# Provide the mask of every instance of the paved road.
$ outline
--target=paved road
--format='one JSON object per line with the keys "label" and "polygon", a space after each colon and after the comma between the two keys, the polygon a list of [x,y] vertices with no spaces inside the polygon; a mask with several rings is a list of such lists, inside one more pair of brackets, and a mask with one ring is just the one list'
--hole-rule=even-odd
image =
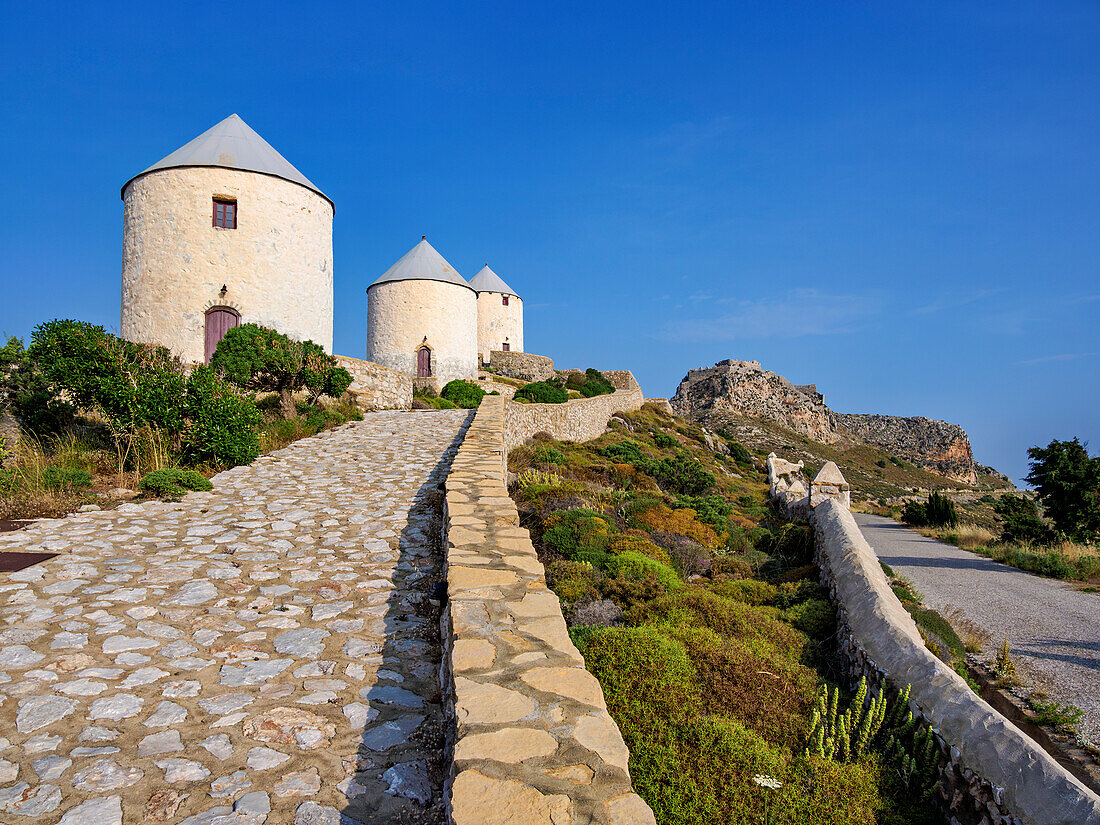
{"label": "paved road", "polygon": [[1094,741],[1100,741],[1100,595],[1079,592],[1061,581],[1039,577],[915,533],[891,519],[855,513],[860,528],[882,561],[912,580],[929,606],[939,611],[953,607],[959,609],[966,618],[989,632],[992,638],[982,658],[991,659],[1006,635],[1016,663],[1029,682],[1060,702],[1078,705],[1086,714],[1079,730]]}
{"label": "paved road", "polygon": [[462,410],[414,413],[383,411],[214,477],[214,492],[188,495],[181,503],[142,503],[50,521],[0,536],[0,550],[51,551],[60,555],[16,573],[0,573],[0,821],[8,825],[118,825],[151,821],[195,825],[313,825],[347,816],[364,825],[441,822],[442,719],[437,678],[440,655],[438,626],[425,591],[441,576],[440,487],[469,414]]}

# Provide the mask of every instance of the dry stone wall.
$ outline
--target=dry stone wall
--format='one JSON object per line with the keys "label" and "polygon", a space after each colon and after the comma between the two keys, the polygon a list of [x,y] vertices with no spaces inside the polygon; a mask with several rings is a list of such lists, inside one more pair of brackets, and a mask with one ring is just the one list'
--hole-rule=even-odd
{"label": "dry stone wall", "polygon": [[555,376],[554,361],[548,357],[521,352],[492,350],[489,354],[491,366],[496,373],[503,376],[525,381],[543,381]]}
{"label": "dry stone wall", "polygon": [[353,381],[348,390],[359,408],[370,411],[388,409],[410,409],[412,404],[413,379],[404,373],[367,361],[344,356],[336,356],[338,363],[352,375]]}
{"label": "dry stone wall", "polygon": [[581,399],[574,399],[561,404],[525,404],[509,401],[506,406],[505,448],[509,450],[522,444],[537,432],[547,432],[556,439],[583,442],[596,438],[604,432],[610,416],[616,412],[640,409],[645,400],[642,392],[639,388],[630,390],[619,390],[611,394]]}
{"label": "dry stone wall", "polygon": [[839,646],[856,680],[863,674],[873,681],[885,677],[896,689],[911,684],[910,705],[914,713],[922,716],[936,733],[948,761],[941,780],[941,794],[955,822],[989,825],[1097,825],[1100,821],[1100,798],[1079,782],[1038,745],[971,690],[963,679],[926,648],[914,621],[891,590],[877,558],[848,509],[835,499],[826,499],[813,509],[818,564],[838,606],[840,623]]}
{"label": "dry stone wall", "polygon": [[[545,584],[544,571],[505,484],[508,443],[517,443],[513,425],[528,423],[503,396],[485,397],[454,460],[446,485],[446,538],[448,603],[440,623],[445,650],[440,685],[456,725],[451,771],[447,780],[450,820],[453,825],[655,825],[653,813],[632,788],[628,767],[629,752],[605,705],[601,689],[569,637],[557,597]],[[601,433],[614,405],[588,399],[569,403],[589,405],[592,422],[602,416]],[[617,394],[603,397],[633,404],[633,397]]]}

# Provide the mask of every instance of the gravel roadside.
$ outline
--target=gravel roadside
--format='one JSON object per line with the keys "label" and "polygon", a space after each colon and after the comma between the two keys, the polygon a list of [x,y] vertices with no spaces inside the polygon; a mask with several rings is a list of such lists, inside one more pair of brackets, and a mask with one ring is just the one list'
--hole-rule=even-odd
{"label": "gravel roadside", "polygon": [[940,611],[956,607],[965,618],[987,631],[992,638],[980,658],[991,661],[1001,641],[1007,636],[1014,660],[1024,680],[1060,702],[1076,705],[1085,713],[1077,729],[1093,742],[1100,742],[1100,595],[1080,592],[1065,582],[1039,577],[923,536],[890,519],[864,514],[854,514],[861,530],[882,561],[914,582],[928,606]]}

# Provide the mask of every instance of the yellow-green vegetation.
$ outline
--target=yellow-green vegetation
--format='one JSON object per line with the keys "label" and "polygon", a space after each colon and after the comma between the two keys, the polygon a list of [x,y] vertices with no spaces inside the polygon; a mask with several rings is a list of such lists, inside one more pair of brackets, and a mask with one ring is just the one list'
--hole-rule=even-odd
{"label": "yellow-green vegetation", "polygon": [[901,762],[872,747],[846,762],[808,752],[818,690],[832,675],[837,612],[818,582],[810,529],[778,520],[765,504],[766,480],[743,456],[722,455],[707,448],[703,431],[649,404],[639,412],[621,414],[610,432],[586,444],[559,442],[542,433],[509,455],[509,469],[517,475],[513,493],[589,670],[599,678],[609,707],[631,751],[630,769],[636,788],[653,809],[660,825],[701,825],[771,821],[779,823],[929,823],[942,821],[920,788],[909,785]]}

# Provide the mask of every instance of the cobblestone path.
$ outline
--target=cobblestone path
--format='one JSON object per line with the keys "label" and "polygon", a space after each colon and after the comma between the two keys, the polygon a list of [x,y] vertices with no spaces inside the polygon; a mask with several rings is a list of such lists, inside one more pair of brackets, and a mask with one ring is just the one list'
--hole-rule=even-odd
{"label": "cobblestone path", "polygon": [[334,825],[441,821],[441,728],[438,623],[427,594],[442,575],[438,533],[442,482],[469,415],[466,411],[377,413],[215,477],[214,492],[188,495],[182,502],[137,504],[35,524],[21,532],[0,535],[0,550],[50,551],[60,555],[19,572],[0,574],[0,822],[10,825],[112,825],[160,822],[193,825]]}

